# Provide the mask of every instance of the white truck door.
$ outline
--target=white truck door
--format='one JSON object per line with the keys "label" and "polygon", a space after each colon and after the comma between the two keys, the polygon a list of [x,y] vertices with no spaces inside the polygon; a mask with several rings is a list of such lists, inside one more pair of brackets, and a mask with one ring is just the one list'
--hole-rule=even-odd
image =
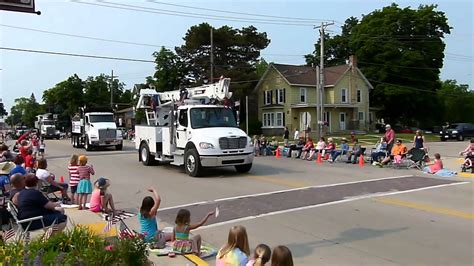
{"label": "white truck door", "polygon": [[90,126],[89,120],[89,116],[86,115],[84,118],[85,122],[84,123],[84,128],[85,132],[83,133],[85,133],[89,132]]}
{"label": "white truck door", "polygon": [[178,111],[178,122],[176,132],[176,140],[177,148],[179,148],[184,149],[186,145],[187,141],[187,129],[189,125],[188,116],[188,109],[182,109]]}

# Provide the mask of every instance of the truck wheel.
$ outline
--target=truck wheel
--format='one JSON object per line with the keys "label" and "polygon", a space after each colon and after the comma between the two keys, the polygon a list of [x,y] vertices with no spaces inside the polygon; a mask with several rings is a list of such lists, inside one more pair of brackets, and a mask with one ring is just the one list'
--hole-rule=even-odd
{"label": "truck wheel", "polygon": [[442,137],[439,139],[444,142],[444,141],[448,140],[446,138]]}
{"label": "truck wheel", "polygon": [[122,142],[121,144],[115,146],[116,150],[122,150],[123,146]]}
{"label": "truck wheel", "polygon": [[86,136],[85,139],[84,146],[86,150],[87,151],[91,151],[91,147],[92,148],[89,143],[88,136]]}
{"label": "truck wheel", "polygon": [[149,149],[148,145],[146,143],[142,143],[140,147],[139,152],[140,160],[142,161],[143,165],[147,166],[151,165],[153,160],[151,155]]}
{"label": "truck wheel", "polygon": [[184,161],[185,171],[189,176],[196,177],[200,176],[202,169],[199,156],[197,151],[193,148],[186,150],[185,155]]}
{"label": "truck wheel", "polygon": [[235,166],[237,172],[241,173],[245,173],[249,172],[252,166],[252,163],[248,164],[238,165]]}
{"label": "truck wheel", "polygon": [[76,148],[77,147],[75,139],[75,136],[72,136],[71,139],[71,143],[74,148]]}

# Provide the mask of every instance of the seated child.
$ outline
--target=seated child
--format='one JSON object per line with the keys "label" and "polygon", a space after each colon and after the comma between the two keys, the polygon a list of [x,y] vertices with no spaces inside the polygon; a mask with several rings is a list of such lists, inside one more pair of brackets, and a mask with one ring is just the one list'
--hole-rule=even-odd
{"label": "seated child", "polygon": [[[294,265],[293,261],[292,254],[289,248],[285,246],[278,246],[273,249],[272,257],[271,258],[272,266],[292,266]],[[353,142],[356,143],[357,139]]]}
{"label": "seated child", "polygon": [[[156,220],[157,211],[160,205],[161,201],[160,197],[154,188],[150,188],[147,190],[153,194],[153,198],[150,196],[145,197],[142,202],[138,216],[140,224],[140,233],[144,235],[145,241],[149,243],[154,242],[158,239],[160,233],[158,227]],[[172,237],[168,236],[165,236],[165,239],[169,240]]]}
{"label": "seated child", "polygon": [[111,194],[107,192],[107,188],[111,185],[109,179],[101,177],[94,183],[95,187],[92,193],[90,201],[90,211],[95,212],[102,212],[110,214],[116,214],[117,212],[115,208],[113,198]]}
{"label": "seated child", "polygon": [[271,251],[270,247],[264,244],[259,244],[255,249],[253,256],[253,258],[249,260],[246,266],[262,266],[264,265],[270,260],[271,256]]}
{"label": "seated child", "polygon": [[443,164],[439,153],[435,153],[434,155],[435,159],[433,163],[433,164],[430,165],[425,167],[423,170],[426,173],[434,174],[438,172],[439,170],[443,169]]}
{"label": "seated child", "polygon": [[190,224],[191,219],[190,216],[190,211],[186,209],[180,209],[175,220],[176,225],[173,230],[172,240],[173,242],[173,250],[183,254],[192,252],[199,255],[200,254],[201,240],[200,235],[195,235],[189,240],[189,235],[190,231],[196,229],[200,227],[206,223],[210,216],[214,215],[214,212],[210,212],[197,224]]}

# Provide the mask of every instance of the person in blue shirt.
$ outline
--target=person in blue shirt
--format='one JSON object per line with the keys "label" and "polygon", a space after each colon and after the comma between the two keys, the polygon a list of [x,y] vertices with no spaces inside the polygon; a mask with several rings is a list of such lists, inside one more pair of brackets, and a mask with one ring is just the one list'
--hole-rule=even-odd
{"label": "person in blue shirt", "polygon": [[10,180],[9,176],[12,169],[14,168],[15,164],[14,164],[10,162],[2,162],[4,163],[0,163],[0,195],[7,195],[10,189]]}
{"label": "person in blue shirt", "polygon": [[346,138],[342,138],[340,148],[340,150],[335,150],[331,151],[331,157],[329,161],[330,162],[335,162],[338,156],[345,154],[347,154],[349,150],[349,146],[347,143],[347,142]]}
{"label": "person in blue shirt", "polygon": [[24,160],[22,156],[21,155],[17,155],[14,160],[14,162],[16,166],[11,170],[10,175],[11,176],[17,173],[19,173],[23,175],[25,175],[27,174],[26,170],[22,165],[24,162]]}

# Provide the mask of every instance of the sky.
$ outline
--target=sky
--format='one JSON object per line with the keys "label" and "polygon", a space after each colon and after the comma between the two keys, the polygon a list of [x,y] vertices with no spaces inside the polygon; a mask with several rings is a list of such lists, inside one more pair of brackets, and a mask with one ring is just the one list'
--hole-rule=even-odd
{"label": "sky", "polygon": [[[23,13],[0,11],[0,47],[4,47],[70,53],[153,60],[152,53],[163,46],[172,48],[183,44],[183,36],[191,26],[206,22],[217,28],[226,25],[237,28],[253,25],[261,32],[266,32],[271,43],[262,53],[262,57],[271,62],[289,64],[304,64],[304,58],[300,56],[312,52],[319,33],[311,25],[303,26],[295,26],[285,22],[275,25],[254,22],[232,21],[250,17],[239,14],[224,12],[214,12],[197,9],[165,5],[148,1],[119,1],[115,0],[89,1],[85,3],[102,4],[106,2],[145,7],[150,12],[116,9],[70,1],[36,0],[36,9],[41,11],[41,15]],[[108,74],[113,70],[120,80],[126,83],[126,88],[133,88],[134,83],[143,83],[146,76],[154,74],[154,63],[91,59],[0,50],[0,96],[9,112],[15,98],[28,97],[33,93],[40,101],[43,91],[75,74],[84,79],[91,75]],[[280,0],[235,0],[183,1],[161,0],[162,2],[216,10],[258,14],[269,16],[280,16],[312,19],[317,20],[334,20],[337,24],[328,28],[331,34],[339,33],[341,24],[350,16],[360,17],[390,4],[394,1],[376,0],[308,0],[304,1]],[[402,7],[417,7],[421,4],[438,4],[438,10],[445,12],[452,30],[445,40],[446,45],[444,66],[441,72],[441,79],[454,79],[473,88],[473,4],[471,0],[444,0],[440,1],[395,1]],[[55,32],[151,45],[147,46],[99,41],[24,30],[10,26]],[[199,13],[201,18],[185,16],[178,12]],[[172,11],[170,15],[156,13],[163,9]],[[281,18],[251,17],[263,20],[267,19],[282,20]],[[218,19],[209,16],[223,16]]]}

